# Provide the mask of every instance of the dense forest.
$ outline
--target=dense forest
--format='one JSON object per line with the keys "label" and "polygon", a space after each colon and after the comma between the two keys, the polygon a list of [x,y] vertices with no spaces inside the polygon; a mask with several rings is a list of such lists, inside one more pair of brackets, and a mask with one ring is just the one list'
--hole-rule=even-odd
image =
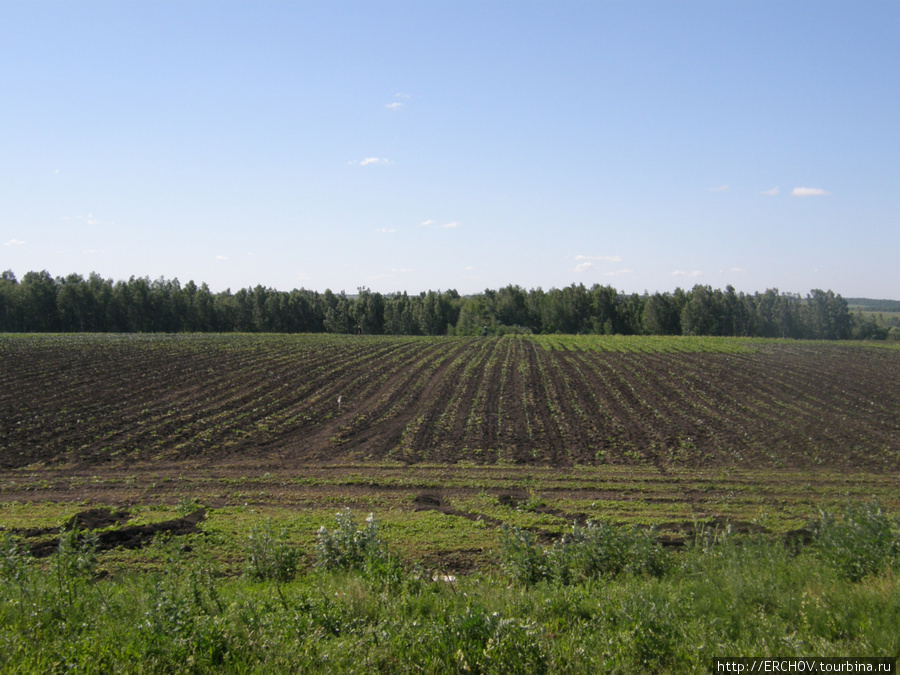
{"label": "dense forest", "polygon": [[879,312],[900,313],[900,301],[896,300],[859,298],[846,298],[847,302],[851,309],[856,308],[864,311],[873,312]]}
{"label": "dense forest", "polygon": [[78,274],[53,278],[47,271],[29,272],[19,281],[10,270],[0,274],[0,332],[315,332],[420,335],[498,335],[506,333],[565,333],[748,336],[823,339],[900,339],[900,328],[890,326],[870,315],[850,312],[847,301],[831,291],[813,290],[805,297],[772,289],[750,295],[728,286],[723,291],[703,285],[670,293],[625,294],[610,286],[573,285],[560,289],[525,289],[513,285],[465,297],[455,291],[381,294],[361,287],[356,295],[296,289],[288,292],[262,287],[212,293],[206,284],[140,277],[114,282],[93,272],[86,279]]}

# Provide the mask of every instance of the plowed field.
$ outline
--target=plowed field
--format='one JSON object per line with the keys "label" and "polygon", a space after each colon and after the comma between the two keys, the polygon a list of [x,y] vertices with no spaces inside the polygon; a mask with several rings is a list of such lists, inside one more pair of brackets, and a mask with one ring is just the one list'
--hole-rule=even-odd
{"label": "plowed field", "polygon": [[408,337],[193,335],[167,336],[6,336],[0,336],[0,467],[126,465],[154,462],[212,465],[253,459],[283,467],[311,464],[391,460],[407,463],[502,463],[571,466],[577,464],[641,465],[658,468],[717,467],[896,471],[900,465],[900,348],[859,344],[675,338],[412,338]]}

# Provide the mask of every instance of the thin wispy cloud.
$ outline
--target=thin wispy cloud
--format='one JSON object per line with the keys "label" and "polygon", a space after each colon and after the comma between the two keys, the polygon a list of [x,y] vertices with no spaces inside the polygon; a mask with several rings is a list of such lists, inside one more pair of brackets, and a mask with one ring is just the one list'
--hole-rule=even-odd
{"label": "thin wispy cloud", "polygon": [[763,190],[760,194],[768,196],[775,196],[779,195],[780,191],[779,187],[776,186],[776,187],[770,190],[764,191]]}
{"label": "thin wispy cloud", "polygon": [[221,255],[217,255],[216,258],[216,260],[227,260],[230,259],[226,256]]}
{"label": "thin wispy cloud", "polygon": [[368,157],[361,160],[353,160],[348,163],[351,165],[365,166],[376,165],[387,165],[391,164],[390,160],[386,158]]}
{"label": "thin wispy cloud", "polygon": [[802,197],[819,196],[824,196],[829,194],[826,190],[819,188],[796,187],[791,191],[792,196]]}
{"label": "thin wispy cloud", "polygon": [[373,281],[378,281],[392,278],[399,274],[408,274],[414,272],[414,268],[392,268],[385,272],[372,275],[368,278]]}
{"label": "thin wispy cloud", "polygon": [[454,221],[448,222],[444,224],[438,224],[435,220],[431,219],[427,219],[421,223],[421,226],[426,227],[433,227],[439,229],[452,229],[460,227],[462,224],[458,221]]}
{"label": "thin wispy cloud", "polygon": [[573,270],[578,273],[583,273],[589,271],[593,267],[593,263],[589,262],[585,262],[578,265]]}
{"label": "thin wispy cloud", "polygon": [[725,184],[718,187],[716,187],[708,188],[708,191],[713,192],[723,192],[728,190],[729,189],[729,185]]}
{"label": "thin wispy cloud", "polygon": [[604,273],[604,276],[613,277],[621,276],[631,274],[633,273],[633,270],[625,268],[620,270],[610,271]]}
{"label": "thin wispy cloud", "polygon": [[[405,104],[401,101],[394,101],[385,105],[386,108],[392,111],[396,111],[402,108]],[[402,93],[395,94],[395,99],[409,99],[410,95]]]}
{"label": "thin wispy cloud", "polygon": [[596,256],[576,255],[574,260],[581,261],[592,261],[615,262],[621,262],[622,260],[621,256],[616,255],[610,256]]}
{"label": "thin wispy cloud", "polygon": [[27,242],[15,239],[11,239],[8,241],[3,243],[3,246],[16,246],[23,245]]}
{"label": "thin wispy cloud", "polygon": [[379,234],[388,234],[395,233],[397,229],[391,228],[381,228],[375,231]]}
{"label": "thin wispy cloud", "polygon": [[688,272],[680,270],[677,270],[672,273],[673,276],[683,276],[695,278],[698,277],[702,277],[703,275],[702,271],[696,270]]}

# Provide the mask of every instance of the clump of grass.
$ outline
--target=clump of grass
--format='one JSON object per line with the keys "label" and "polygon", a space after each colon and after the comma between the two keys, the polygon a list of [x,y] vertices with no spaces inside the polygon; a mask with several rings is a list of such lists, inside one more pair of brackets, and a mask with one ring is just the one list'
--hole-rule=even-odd
{"label": "clump of grass", "polygon": [[501,543],[501,555],[504,569],[515,581],[527,585],[546,580],[565,585],[600,578],[611,579],[623,574],[662,576],[671,566],[670,556],[654,538],[651,531],[636,529],[630,529],[589,521],[586,526],[573,525],[572,531],[549,547],[540,546],[530,532],[516,528],[504,528]]}
{"label": "clump of grass", "polygon": [[317,565],[325,569],[363,569],[368,561],[377,561],[386,557],[386,548],[378,534],[378,530],[374,515],[370,513],[362,527],[358,528],[355,520],[349,508],[346,508],[335,515],[336,526],[330,531],[324,525],[318,530],[316,547]]}
{"label": "clump of grass", "polygon": [[176,511],[180,517],[186,517],[198,510],[202,508],[202,506],[198,498],[194,497],[190,498],[182,496],[179,500]]}
{"label": "clump of grass", "polygon": [[260,525],[253,526],[249,536],[246,566],[245,571],[249,577],[259,580],[271,580],[279,582],[287,582],[295,577],[302,557],[300,550],[290,544],[283,529],[277,532],[273,530],[271,520],[266,520]]}
{"label": "clump of grass", "polygon": [[345,508],[335,515],[335,527],[330,530],[323,526],[318,529],[316,547],[317,567],[323,570],[338,570],[361,571],[367,579],[374,583],[398,589],[402,587],[413,588],[420,586],[421,569],[407,575],[398,556],[389,549],[378,533],[378,527],[374,515],[370,513],[361,527],[358,526],[349,508]]}
{"label": "clump of grass", "polygon": [[857,505],[848,504],[840,518],[831,512],[820,511],[818,521],[814,526],[815,540],[820,557],[832,567],[840,577],[855,582],[896,565],[900,559],[900,517],[888,514],[876,501]]}
{"label": "clump of grass", "polygon": [[12,535],[4,533],[0,541],[0,583],[8,584],[17,588],[20,594],[21,600],[30,599],[31,594],[30,590],[31,582],[28,570],[28,553],[22,550]]}

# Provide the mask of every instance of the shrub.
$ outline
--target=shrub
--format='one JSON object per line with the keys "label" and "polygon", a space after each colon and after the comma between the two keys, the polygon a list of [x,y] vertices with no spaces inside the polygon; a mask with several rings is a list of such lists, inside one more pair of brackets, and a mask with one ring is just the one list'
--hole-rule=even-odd
{"label": "shrub", "polygon": [[288,543],[284,529],[274,534],[270,521],[266,520],[262,525],[253,526],[249,535],[248,556],[246,566],[246,575],[259,580],[271,580],[283,582],[293,579],[296,574],[301,555],[299,550]]}
{"label": "shrub", "polygon": [[865,504],[847,505],[840,519],[830,512],[820,511],[819,521],[814,527],[814,536],[820,557],[833,567],[839,576],[850,581],[858,581],[871,574],[876,574],[897,563],[900,558],[900,518],[887,514],[876,501]]}
{"label": "shrub", "polygon": [[549,571],[545,554],[541,547],[537,545],[533,536],[530,532],[516,527],[510,528],[504,524],[502,529],[500,553],[504,572],[518,583],[529,585],[549,577]]}
{"label": "shrub", "polygon": [[660,577],[670,568],[670,558],[649,531],[617,527],[604,523],[589,521],[585,527],[574,525],[572,531],[549,547],[539,547],[530,533],[516,528],[504,528],[501,543],[501,555],[505,571],[516,581],[527,585],[545,579],[564,585],[582,580],[615,577],[622,573],[643,574]]}
{"label": "shrub", "polygon": [[77,601],[81,599],[83,588],[93,580],[97,565],[97,550],[98,538],[96,534],[80,533],[76,527],[61,531],[57,552],[52,559],[52,566],[56,580],[58,593],[63,602],[70,607]]}
{"label": "shrub", "polygon": [[663,575],[669,567],[669,557],[650,531],[615,527],[608,524],[589,521],[584,529],[574,525],[570,539],[571,545],[574,550],[574,560],[580,576],[584,578],[614,577],[622,573],[645,574],[658,577]]}
{"label": "shrub", "polygon": [[317,565],[326,569],[360,569],[376,567],[388,557],[386,549],[378,534],[377,527],[373,514],[369,514],[362,528],[358,529],[349,507],[336,514],[336,527],[330,531],[323,526],[318,530],[316,547]]}
{"label": "shrub", "polygon": [[18,544],[10,534],[4,534],[0,540],[0,582],[5,582],[17,587],[22,596],[26,597],[30,595],[29,588],[30,584],[27,561],[28,557],[27,551],[21,550]]}

